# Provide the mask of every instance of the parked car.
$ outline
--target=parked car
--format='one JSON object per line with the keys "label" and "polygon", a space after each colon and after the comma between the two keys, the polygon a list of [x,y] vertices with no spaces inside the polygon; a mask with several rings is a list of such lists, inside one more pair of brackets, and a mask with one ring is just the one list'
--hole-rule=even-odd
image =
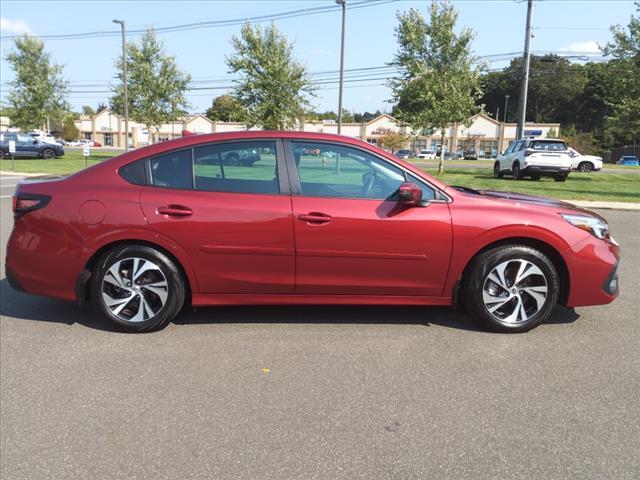
{"label": "parked car", "polygon": [[0,159],[11,156],[10,149],[10,141],[15,141],[15,153],[12,155],[16,158],[42,158],[49,159],[62,156],[64,155],[64,148],[60,145],[56,143],[45,143],[33,138],[31,135],[17,132],[7,132],[2,134],[2,140],[0,140]]}
{"label": "parked car", "polygon": [[412,152],[410,150],[406,149],[400,149],[395,152],[395,156],[398,158],[403,159],[407,159],[411,157],[412,156]]}
{"label": "parked car", "polygon": [[79,147],[83,146],[83,141],[79,139],[78,139],[67,142],[66,141],[66,146],[71,147]]}
{"label": "parked car", "polygon": [[435,159],[436,157],[435,151],[431,150],[421,150],[416,156],[416,158],[423,159]]}
{"label": "parked car", "polygon": [[[184,137],[128,152],[64,178],[26,180],[18,184],[14,200],[14,225],[6,250],[6,278],[15,289],[94,305],[103,318],[133,332],[162,328],[187,306],[283,304],[309,305],[338,304],[461,306],[490,329],[507,332],[526,331],[549,319],[557,303],[570,307],[610,303],[618,294],[619,249],[602,217],[573,205],[538,197],[449,186],[438,179],[366,142],[344,136],[301,132],[247,131]],[[226,152],[257,149],[264,153],[265,168],[202,164],[201,158],[223,158]],[[342,174],[336,177],[334,169],[321,167],[322,158],[304,153],[318,148],[325,155],[340,155]]]}
{"label": "parked car", "polygon": [[64,143],[62,143],[52,135],[42,131],[36,130],[27,133],[34,139],[39,141],[43,143],[56,144],[64,146]]}
{"label": "parked car", "polygon": [[445,152],[444,157],[445,160],[457,160],[460,158],[460,154],[459,154],[456,152]]}
{"label": "parked car", "polygon": [[579,152],[572,148],[568,148],[569,155],[572,159],[572,170],[576,170],[582,172],[588,172],[597,171],[601,170],[603,165],[603,161],[602,157],[595,156],[591,155],[583,155],[579,153]]}
{"label": "parked car", "polygon": [[640,166],[640,163],[638,159],[639,158],[634,155],[626,155],[621,157],[617,163],[618,165],[635,166]]}
{"label": "parked car", "polygon": [[469,150],[465,152],[464,153],[463,157],[464,159],[465,160],[478,160],[478,153],[474,150]]}
{"label": "parked car", "polygon": [[569,154],[569,150],[564,141],[556,139],[522,139],[511,144],[505,152],[497,157],[494,167],[494,178],[501,178],[506,174],[511,175],[516,181],[528,176],[535,180],[539,180],[541,176],[549,176],[560,182],[564,182],[571,171],[573,160]]}

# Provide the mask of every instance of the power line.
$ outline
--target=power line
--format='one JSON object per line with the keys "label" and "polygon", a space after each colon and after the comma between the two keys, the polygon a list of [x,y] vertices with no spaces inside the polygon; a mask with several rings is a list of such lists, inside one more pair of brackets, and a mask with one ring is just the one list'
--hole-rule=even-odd
{"label": "power line", "polygon": [[[213,28],[242,25],[248,22],[253,23],[261,23],[269,21],[279,20],[331,12],[337,9],[334,4],[323,6],[293,10],[271,14],[251,17],[240,18],[221,20],[199,21],[164,27],[159,27],[154,29],[156,33],[172,33],[207,28]],[[119,36],[121,32],[118,30],[99,30],[95,31],[76,33],[46,34],[38,36],[39,39],[46,40],[70,40],[109,37]],[[352,9],[366,8],[385,4],[395,2],[400,0],[364,0],[357,3],[350,4],[347,8]],[[141,29],[133,29],[126,32],[130,36],[135,36],[143,34],[147,28]],[[1,37],[0,41],[20,39],[20,35],[12,35],[14,36]]]}

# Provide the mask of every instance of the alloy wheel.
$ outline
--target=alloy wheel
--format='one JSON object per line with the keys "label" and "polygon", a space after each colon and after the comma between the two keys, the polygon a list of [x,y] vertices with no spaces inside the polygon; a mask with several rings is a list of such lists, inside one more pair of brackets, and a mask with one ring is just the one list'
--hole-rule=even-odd
{"label": "alloy wheel", "polygon": [[160,267],[150,260],[137,257],[133,257],[116,261],[104,274],[101,286],[102,298],[106,306],[114,316],[125,322],[137,323],[149,320],[157,315],[162,309],[168,300],[169,288],[167,280]]}
{"label": "alloy wheel", "polygon": [[588,162],[584,162],[580,164],[579,169],[582,172],[587,173],[592,171],[592,164]]}
{"label": "alloy wheel", "polygon": [[484,280],[482,296],[485,308],[492,317],[502,323],[509,324],[519,324],[528,321],[537,314],[544,307],[548,293],[548,285],[546,277],[539,267],[529,261],[522,259],[515,259],[502,262],[490,271]]}

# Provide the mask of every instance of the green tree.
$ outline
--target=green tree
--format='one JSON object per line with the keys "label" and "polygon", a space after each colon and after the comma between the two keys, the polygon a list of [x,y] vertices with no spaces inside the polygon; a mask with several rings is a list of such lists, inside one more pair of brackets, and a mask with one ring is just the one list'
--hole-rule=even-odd
{"label": "green tree", "polygon": [[[470,29],[464,28],[457,34],[455,30],[458,15],[452,4],[447,1],[432,1],[428,23],[418,10],[412,9],[405,13],[398,14],[399,23],[396,32],[399,48],[391,64],[399,69],[401,75],[388,83],[392,90],[392,102],[396,103],[395,116],[402,122],[410,125],[415,135],[440,129],[443,144],[446,127],[453,123],[466,124],[471,116],[482,111],[482,107],[476,104],[481,95],[481,67],[477,65],[477,59],[471,53],[470,48],[473,34]],[[444,172],[444,147],[441,152],[439,167],[439,173]]]}
{"label": "green tree", "polygon": [[104,110],[108,108],[108,106],[106,103],[100,102],[99,102],[96,108],[96,113],[99,113]]}
{"label": "green tree", "polygon": [[46,128],[47,120],[60,117],[69,108],[65,99],[68,85],[62,74],[63,67],[52,62],[49,53],[44,50],[44,42],[26,35],[15,38],[15,49],[7,55],[6,59],[14,73],[14,79],[9,82],[10,89],[8,97],[9,106],[12,113],[11,119],[14,126],[27,130],[35,128]]}
{"label": "green tree", "polygon": [[242,113],[242,106],[234,96],[227,94],[226,94],[213,98],[211,107],[206,111],[205,115],[213,121],[236,122],[241,121],[243,116]]}
{"label": "green tree", "polygon": [[[616,70],[616,75],[611,77],[610,90],[612,94],[608,100],[611,112],[605,119],[605,129],[615,144],[632,144],[640,143],[640,15],[631,17],[627,31],[618,25],[612,27],[613,41],[608,44],[603,52],[615,58],[609,62],[612,69]],[[640,14],[640,1],[636,5],[636,11]]]}
{"label": "green tree", "polygon": [[97,113],[96,112],[92,107],[87,105],[83,105],[82,108],[82,114],[85,115],[89,116],[93,116]]}
{"label": "green tree", "polygon": [[79,138],[80,132],[74,121],[73,115],[67,115],[64,120],[61,133],[62,138],[66,141],[71,141]]}
{"label": "green tree", "polygon": [[[127,49],[129,115],[134,121],[146,124],[152,135],[162,124],[177,120],[185,114],[190,105],[185,94],[192,77],[179,69],[174,56],[167,55],[164,50],[163,43],[158,40],[153,29],[147,29],[143,35],[139,43],[128,43]],[[111,107],[114,112],[120,114],[124,114],[124,94],[122,68],[122,57],[116,62],[117,76],[120,81],[114,88],[114,94],[110,100]]]}
{"label": "green tree", "polygon": [[247,23],[242,27],[240,37],[233,36],[231,42],[235,53],[226,59],[230,72],[241,76],[234,89],[234,95],[243,107],[242,112],[242,120],[248,127],[259,126],[267,130],[279,130],[293,128],[310,108],[310,96],[314,95],[315,88],[308,76],[307,68],[293,58],[293,46],[277,29],[273,23],[266,29]]}
{"label": "green tree", "polygon": [[395,151],[405,146],[409,137],[406,135],[396,132],[389,132],[382,136],[378,141],[381,147],[388,149],[392,151]]}

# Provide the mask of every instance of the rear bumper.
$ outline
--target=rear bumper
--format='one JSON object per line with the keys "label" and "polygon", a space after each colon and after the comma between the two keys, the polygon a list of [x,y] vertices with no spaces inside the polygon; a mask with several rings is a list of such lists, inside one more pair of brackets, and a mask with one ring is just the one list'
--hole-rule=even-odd
{"label": "rear bumper", "polygon": [[527,175],[548,175],[569,174],[571,171],[571,167],[564,167],[549,165],[550,166],[542,165],[528,165],[521,169],[522,174]]}

